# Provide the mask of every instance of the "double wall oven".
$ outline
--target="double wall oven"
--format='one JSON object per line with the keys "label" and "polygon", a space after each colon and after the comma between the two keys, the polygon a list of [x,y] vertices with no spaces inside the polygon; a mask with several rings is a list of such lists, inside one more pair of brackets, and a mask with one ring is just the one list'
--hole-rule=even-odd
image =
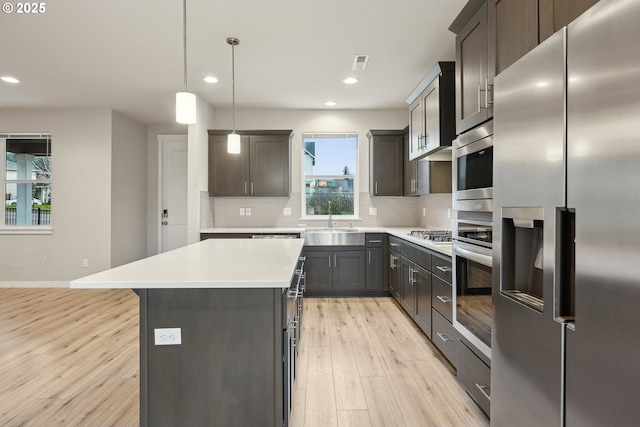
{"label": "double wall oven", "polygon": [[454,141],[453,184],[453,206],[456,211],[456,219],[453,226],[452,247],[456,307],[453,324],[460,334],[486,356],[490,358],[491,331],[493,320],[492,291],[492,253],[493,231],[492,223],[493,195],[493,123],[489,122],[461,135]]}

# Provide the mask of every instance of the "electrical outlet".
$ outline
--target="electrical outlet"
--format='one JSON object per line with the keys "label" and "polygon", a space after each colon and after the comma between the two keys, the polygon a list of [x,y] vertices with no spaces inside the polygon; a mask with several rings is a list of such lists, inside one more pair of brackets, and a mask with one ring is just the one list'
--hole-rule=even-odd
{"label": "electrical outlet", "polygon": [[245,212],[247,216],[251,216],[251,208],[245,208]]}
{"label": "electrical outlet", "polygon": [[83,259],[82,262],[82,267],[84,268],[88,268],[89,266],[89,264],[88,259]]}
{"label": "electrical outlet", "polygon": [[451,218],[451,208],[447,208],[447,217],[450,218]]}
{"label": "electrical outlet", "polygon": [[423,207],[422,215],[425,216],[426,216],[426,208]]}
{"label": "electrical outlet", "polygon": [[240,208],[239,211],[239,215],[241,216],[245,216],[245,208]]}
{"label": "electrical outlet", "polygon": [[373,207],[369,207],[369,215],[372,216],[376,216],[377,214],[377,208]]}
{"label": "electrical outlet", "polygon": [[181,328],[158,328],[154,330],[155,345],[181,345]]}
{"label": "electrical outlet", "polygon": [[291,216],[291,208],[289,207],[285,207],[283,210],[283,215],[286,216]]}

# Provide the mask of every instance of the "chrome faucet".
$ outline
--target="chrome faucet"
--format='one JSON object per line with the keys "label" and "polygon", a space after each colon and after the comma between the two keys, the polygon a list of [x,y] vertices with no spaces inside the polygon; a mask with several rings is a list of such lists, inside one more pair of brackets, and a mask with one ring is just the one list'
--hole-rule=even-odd
{"label": "chrome faucet", "polygon": [[330,200],[328,203],[328,213],[329,217],[328,224],[328,228],[332,228],[333,227],[332,218],[332,203]]}

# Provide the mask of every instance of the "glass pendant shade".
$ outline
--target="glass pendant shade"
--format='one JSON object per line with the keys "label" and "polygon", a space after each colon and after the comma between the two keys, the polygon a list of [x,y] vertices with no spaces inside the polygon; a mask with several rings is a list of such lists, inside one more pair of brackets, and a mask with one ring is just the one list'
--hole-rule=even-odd
{"label": "glass pendant shade", "polygon": [[177,92],[176,95],[176,122],[184,124],[194,124],[196,121],[196,98],[195,94],[187,92]]}
{"label": "glass pendant shade", "polygon": [[241,142],[240,135],[234,132],[228,135],[227,148],[228,153],[237,154],[241,153]]}

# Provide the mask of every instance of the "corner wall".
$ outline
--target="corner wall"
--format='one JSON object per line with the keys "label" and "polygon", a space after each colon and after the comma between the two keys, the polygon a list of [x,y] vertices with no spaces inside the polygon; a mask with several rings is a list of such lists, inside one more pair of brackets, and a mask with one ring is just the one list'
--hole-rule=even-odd
{"label": "corner wall", "polygon": [[146,127],[116,111],[112,112],[111,181],[111,266],[114,267],[143,258],[146,254],[147,173]]}

